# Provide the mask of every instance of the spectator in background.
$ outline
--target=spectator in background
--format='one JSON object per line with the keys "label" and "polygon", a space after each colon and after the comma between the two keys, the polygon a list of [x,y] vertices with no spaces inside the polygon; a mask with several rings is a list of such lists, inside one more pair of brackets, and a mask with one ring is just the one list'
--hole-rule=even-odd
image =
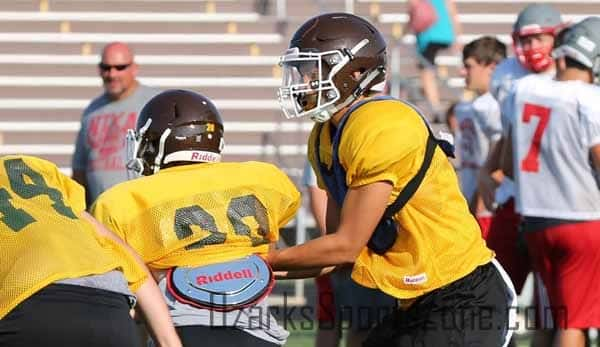
{"label": "spectator in background", "polygon": [[106,45],[103,50],[101,60],[98,66],[99,74],[103,82],[104,93],[93,100],[84,111],[72,161],[73,179],[85,187],[86,193],[87,206],[90,206],[100,193],[117,183],[127,180],[127,171],[124,166],[125,160],[125,138],[127,129],[135,128],[138,112],[148,100],[159,92],[155,89],[141,85],[136,79],[138,67],[134,60],[134,56],[128,45],[120,42],[114,42]]}
{"label": "spectator in background", "polygon": [[[423,92],[432,110],[435,121],[441,121],[443,116],[443,112],[440,99],[440,95],[437,81],[435,59],[439,51],[450,47],[457,42],[457,38],[460,34],[462,30],[458,19],[456,7],[453,0],[428,0],[431,4],[435,12],[436,18],[435,22],[425,30],[416,34],[417,56],[419,61],[418,65]],[[459,49],[457,44],[456,51]]]}
{"label": "spectator in background", "polygon": [[455,107],[455,111],[459,132],[457,147],[461,161],[461,167],[459,174],[461,189],[469,205],[471,212],[475,215],[481,227],[483,236],[486,239],[491,221],[491,212],[485,208],[477,190],[477,180],[479,172],[485,162],[489,150],[494,147],[501,136],[502,130],[499,105],[489,91],[490,81],[496,65],[506,57],[506,46],[495,38],[487,36],[475,40],[466,45],[463,50],[463,60],[466,89],[473,92],[475,96],[474,100],[461,102]]}
{"label": "spectator in background", "polygon": [[270,1],[268,0],[255,0],[254,3],[254,10],[261,15],[263,15],[263,16],[268,14],[270,6]]}

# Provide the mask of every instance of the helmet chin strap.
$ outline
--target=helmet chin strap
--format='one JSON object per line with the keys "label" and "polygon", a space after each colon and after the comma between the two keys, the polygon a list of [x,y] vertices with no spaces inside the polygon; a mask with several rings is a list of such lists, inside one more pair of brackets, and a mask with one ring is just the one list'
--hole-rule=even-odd
{"label": "helmet chin strap", "polygon": [[341,103],[337,105],[332,105],[323,110],[315,115],[311,115],[311,120],[318,122],[324,122],[330,119],[334,115],[341,110],[353,103],[363,92],[366,87],[376,78],[382,73],[384,73],[384,69],[381,67],[376,68],[378,69],[373,70],[366,75],[352,93]]}
{"label": "helmet chin strap", "polygon": [[167,128],[163,133],[160,138],[159,143],[159,150],[155,158],[153,168],[153,173],[157,173],[160,169],[160,166],[164,155],[165,143],[167,138],[171,132],[171,128]]}

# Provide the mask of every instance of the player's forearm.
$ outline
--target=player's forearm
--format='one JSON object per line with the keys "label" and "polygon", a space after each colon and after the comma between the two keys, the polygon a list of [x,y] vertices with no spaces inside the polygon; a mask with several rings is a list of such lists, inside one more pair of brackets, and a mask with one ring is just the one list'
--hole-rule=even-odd
{"label": "player's forearm", "polygon": [[149,331],[157,345],[163,347],[178,347],[182,346],[181,342],[174,327],[167,307],[160,291],[153,279],[150,276],[139,289],[136,293],[138,300],[138,305],[143,315]]}
{"label": "player's forearm", "polygon": [[288,248],[277,250],[270,252],[267,259],[273,269],[277,271],[282,270],[286,271],[295,270],[309,270],[331,266],[342,265],[353,263],[358,254],[355,246],[350,244],[344,237],[340,237],[340,234],[335,233],[323,236],[303,244]]}
{"label": "player's forearm", "polygon": [[327,200],[327,193],[324,191],[316,187],[310,187],[309,190],[310,204],[311,210],[320,233],[322,235],[326,234],[326,222]]}
{"label": "player's forearm", "polygon": [[484,173],[489,175],[501,168],[500,167],[500,161],[504,139],[502,138],[492,146],[487,158],[482,169]]}
{"label": "player's forearm", "polygon": [[597,175],[600,175],[600,145],[594,145],[590,150],[592,161],[595,171]]}
{"label": "player's forearm", "polygon": [[301,279],[305,278],[318,277],[329,273],[333,271],[337,266],[327,266],[329,267],[318,268],[303,270],[281,271],[275,271],[274,274],[276,279]]}

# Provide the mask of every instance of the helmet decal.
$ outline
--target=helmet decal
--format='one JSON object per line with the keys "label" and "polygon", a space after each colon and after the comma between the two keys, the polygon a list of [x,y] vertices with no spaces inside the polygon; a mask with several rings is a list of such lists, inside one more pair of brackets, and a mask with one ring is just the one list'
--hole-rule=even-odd
{"label": "helmet decal", "polygon": [[209,99],[195,92],[182,90],[168,90],[152,98],[143,108],[139,115],[136,130],[130,129],[127,134],[127,167],[131,177],[142,175],[152,175],[164,167],[202,162],[219,162],[224,145],[223,132],[223,122],[218,111]]}

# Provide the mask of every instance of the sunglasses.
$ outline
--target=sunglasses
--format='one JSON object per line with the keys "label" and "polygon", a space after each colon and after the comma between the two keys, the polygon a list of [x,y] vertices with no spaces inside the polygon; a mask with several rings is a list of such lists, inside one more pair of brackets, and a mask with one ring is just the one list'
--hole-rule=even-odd
{"label": "sunglasses", "polygon": [[112,65],[101,63],[98,64],[100,70],[105,71],[109,71],[113,69],[114,68],[118,71],[122,71],[128,68],[132,63],[117,65]]}

